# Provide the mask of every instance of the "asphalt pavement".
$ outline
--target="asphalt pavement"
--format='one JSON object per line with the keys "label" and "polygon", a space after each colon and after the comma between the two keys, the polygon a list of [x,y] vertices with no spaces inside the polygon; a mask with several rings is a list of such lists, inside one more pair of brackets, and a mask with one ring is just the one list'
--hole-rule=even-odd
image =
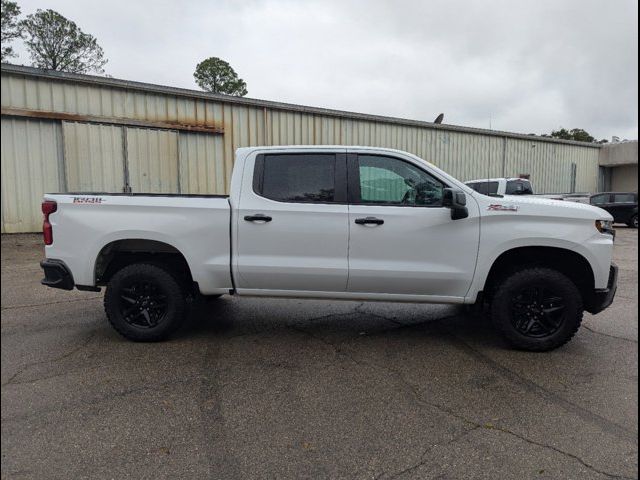
{"label": "asphalt pavement", "polygon": [[638,235],[636,230],[619,228],[614,258],[621,268],[618,294],[613,307],[596,316],[586,315],[583,326],[570,344],[550,353],[528,353],[510,349],[485,320],[466,315],[461,308],[451,306],[224,297],[199,308],[174,340],[156,344],[131,343],[118,336],[108,325],[102,307],[102,293],[51,290],[40,285],[41,239],[36,235],[6,235],[2,236],[1,353],[2,479],[49,478],[353,479],[583,479],[638,478]]}

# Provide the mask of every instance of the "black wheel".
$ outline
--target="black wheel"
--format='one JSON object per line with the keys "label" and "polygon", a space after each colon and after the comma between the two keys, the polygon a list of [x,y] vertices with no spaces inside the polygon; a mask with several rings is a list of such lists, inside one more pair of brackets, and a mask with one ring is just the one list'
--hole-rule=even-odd
{"label": "black wheel", "polygon": [[493,299],[491,312],[494,323],[499,330],[514,347],[531,351],[548,351],[562,346],[572,338],[580,327],[584,309],[580,291],[570,279],[558,271],[546,268],[528,268],[507,276],[498,286]]}
{"label": "black wheel", "polygon": [[113,275],[108,285],[104,300],[105,310],[109,321],[116,331],[126,338],[135,341],[159,341],[167,338],[180,327],[183,321],[185,310],[185,293],[178,282],[171,273],[157,265],[139,263],[126,266]]}
{"label": "black wheel", "polygon": [[638,229],[638,214],[634,215],[628,224],[629,227]]}

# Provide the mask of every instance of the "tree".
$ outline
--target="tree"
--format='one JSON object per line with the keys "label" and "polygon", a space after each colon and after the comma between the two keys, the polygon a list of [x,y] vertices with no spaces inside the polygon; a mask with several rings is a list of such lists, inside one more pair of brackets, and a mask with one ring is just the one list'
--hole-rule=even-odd
{"label": "tree", "polygon": [[1,0],[1,61],[4,62],[9,58],[17,56],[16,55],[9,43],[22,36],[22,31],[20,23],[17,19],[21,11],[21,10],[17,3],[7,0]]}
{"label": "tree", "polygon": [[564,128],[558,129],[560,130],[552,131],[550,135],[546,134],[542,134],[541,136],[546,137],[557,138],[561,139],[592,143],[608,143],[608,140],[604,139],[600,140],[597,140],[587,132],[583,129],[575,128],[570,131]]}
{"label": "tree", "polygon": [[25,43],[29,51],[34,67],[76,73],[87,73],[93,71],[97,73],[104,73],[103,67],[107,62],[102,49],[93,36],[85,33],[74,23],[57,12],[49,9],[44,11],[39,9],[35,14],[30,14],[21,23],[23,27],[25,36]]}
{"label": "tree", "polygon": [[210,57],[199,63],[196,67],[194,74],[195,81],[199,87],[206,91],[244,97],[247,93],[246,83],[239,77],[229,63],[216,57]]}
{"label": "tree", "polygon": [[553,138],[557,138],[567,140],[571,140],[591,143],[595,142],[595,138],[583,129],[575,128],[570,131],[564,128],[559,129],[561,130],[552,131],[550,136]]}

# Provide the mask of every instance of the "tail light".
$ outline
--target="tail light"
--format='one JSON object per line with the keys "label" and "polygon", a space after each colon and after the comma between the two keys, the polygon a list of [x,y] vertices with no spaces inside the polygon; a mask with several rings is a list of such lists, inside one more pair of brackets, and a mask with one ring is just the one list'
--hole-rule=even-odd
{"label": "tail light", "polygon": [[44,217],[43,222],[43,236],[45,245],[51,245],[53,242],[53,237],[52,226],[49,220],[49,215],[57,211],[57,203],[54,201],[47,201],[43,201],[41,206]]}

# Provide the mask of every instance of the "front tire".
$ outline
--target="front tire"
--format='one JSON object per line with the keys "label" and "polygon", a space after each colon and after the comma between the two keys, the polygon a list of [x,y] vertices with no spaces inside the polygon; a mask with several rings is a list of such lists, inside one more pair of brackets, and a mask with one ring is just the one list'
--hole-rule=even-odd
{"label": "front tire", "polygon": [[160,341],[166,339],[182,325],[185,314],[185,294],[179,283],[171,273],[160,266],[142,263],[137,263],[126,266],[114,274],[108,285],[104,299],[104,305],[107,318],[115,330],[124,337],[132,341],[149,342]]}
{"label": "front tire", "polygon": [[500,282],[493,297],[491,311],[494,323],[503,336],[516,348],[531,351],[549,351],[566,344],[575,334],[580,326],[584,311],[581,293],[572,280],[556,270],[545,268],[529,268],[509,275]]}

